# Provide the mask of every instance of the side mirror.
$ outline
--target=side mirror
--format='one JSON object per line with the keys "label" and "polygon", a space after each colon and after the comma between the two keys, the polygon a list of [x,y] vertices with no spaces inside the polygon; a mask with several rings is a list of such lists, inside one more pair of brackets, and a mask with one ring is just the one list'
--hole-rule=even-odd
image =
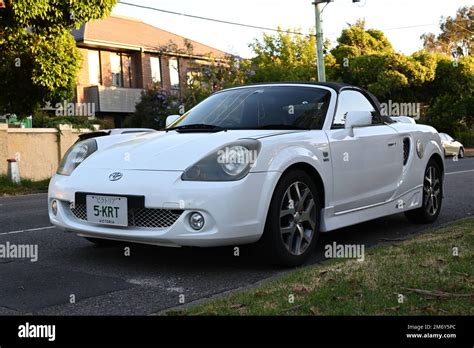
{"label": "side mirror", "polygon": [[180,115],[171,115],[166,118],[166,127],[167,127],[172,124],[180,117],[182,116]]}
{"label": "side mirror", "polygon": [[369,111],[350,111],[346,114],[345,127],[347,129],[351,129],[355,127],[359,127],[368,126],[372,125],[372,113]]}

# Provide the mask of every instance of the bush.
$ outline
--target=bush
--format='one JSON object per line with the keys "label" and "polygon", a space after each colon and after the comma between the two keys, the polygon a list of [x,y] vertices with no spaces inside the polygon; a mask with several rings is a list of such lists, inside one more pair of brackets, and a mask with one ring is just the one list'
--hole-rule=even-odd
{"label": "bush", "polygon": [[464,147],[474,147],[474,132],[470,131],[459,131],[454,134],[454,138],[458,141],[462,143]]}
{"label": "bush", "polygon": [[51,116],[46,112],[41,110],[37,112],[33,115],[33,128],[58,128],[62,124],[66,124],[70,125],[74,128],[79,129],[93,129],[94,125],[98,125],[104,129],[109,128],[113,128],[108,121],[102,119],[96,118],[89,118],[86,116]]}
{"label": "bush", "polygon": [[135,113],[125,119],[124,124],[125,127],[131,127],[161,129],[165,127],[167,115],[181,114],[180,106],[184,105],[180,99],[163,89],[158,85],[154,85],[151,89],[146,90],[142,93],[140,102],[136,104],[136,109]]}

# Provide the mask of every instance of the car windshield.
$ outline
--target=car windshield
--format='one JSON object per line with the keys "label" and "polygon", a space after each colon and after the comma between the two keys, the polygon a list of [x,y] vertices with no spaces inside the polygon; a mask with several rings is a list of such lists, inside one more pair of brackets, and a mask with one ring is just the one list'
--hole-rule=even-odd
{"label": "car windshield", "polygon": [[440,135],[442,139],[442,140],[449,141],[453,141],[453,138],[447,134],[445,133],[440,133]]}
{"label": "car windshield", "polygon": [[216,93],[205,100],[192,109],[170,126],[175,127],[198,125],[202,126],[206,125],[226,129],[322,129],[329,103],[331,94],[328,90],[314,87],[292,86],[254,86],[228,90]]}

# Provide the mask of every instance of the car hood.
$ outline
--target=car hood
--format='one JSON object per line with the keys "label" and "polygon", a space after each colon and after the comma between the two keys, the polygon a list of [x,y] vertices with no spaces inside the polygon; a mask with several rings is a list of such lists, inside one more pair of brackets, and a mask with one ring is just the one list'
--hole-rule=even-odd
{"label": "car hood", "polygon": [[124,139],[120,136],[117,142],[113,143],[113,136],[97,138],[98,150],[83,162],[78,169],[94,169],[131,170],[155,170],[182,171],[195,163],[212,151],[216,150],[222,146],[240,139],[258,139],[302,131],[298,130],[230,130],[218,132],[185,132],[179,133],[175,131],[153,133],[134,136]]}

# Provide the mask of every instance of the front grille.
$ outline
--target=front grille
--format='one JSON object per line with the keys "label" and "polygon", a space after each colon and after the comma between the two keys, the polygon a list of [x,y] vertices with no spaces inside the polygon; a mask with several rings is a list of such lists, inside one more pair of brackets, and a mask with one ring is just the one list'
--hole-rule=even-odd
{"label": "front grille", "polygon": [[410,139],[408,138],[404,138],[403,141],[403,165],[406,165],[409,157],[410,149]]}
{"label": "front grille", "polygon": [[[172,226],[184,211],[182,210],[156,209],[152,208],[128,208],[128,227],[153,228],[166,228]],[[85,204],[75,204],[74,208],[69,208],[73,214],[77,219],[87,221],[87,210]]]}

